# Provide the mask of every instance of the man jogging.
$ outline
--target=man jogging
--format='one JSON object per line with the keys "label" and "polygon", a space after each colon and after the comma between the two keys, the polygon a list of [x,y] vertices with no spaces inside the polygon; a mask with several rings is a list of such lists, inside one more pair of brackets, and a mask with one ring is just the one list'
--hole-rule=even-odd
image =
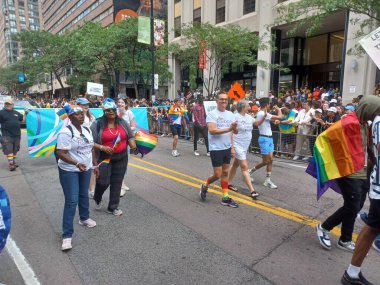
{"label": "man jogging", "polygon": [[234,151],[232,132],[236,133],[238,132],[237,125],[234,114],[226,109],[228,102],[228,95],[224,92],[220,92],[217,96],[217,108],[209,113],[206,119],[208,130],[208,136],[210,153],[213,170],[213,175],[207,178],[206,183],[201,185],[199,194],[202,200],[205,200],[207,192],[208,186],[219,179],[221,180],[221,185],[223,196],[221,203],[223,205],[237,208],[238,204],[228,196],[228,176],[230,165],[231,156],[235,156],[235,149]]}

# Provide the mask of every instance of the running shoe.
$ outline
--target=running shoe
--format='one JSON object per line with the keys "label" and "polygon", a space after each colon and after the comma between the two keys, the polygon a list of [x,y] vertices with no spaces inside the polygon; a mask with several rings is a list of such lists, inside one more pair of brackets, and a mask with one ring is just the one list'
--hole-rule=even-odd
{"label": "running shoe", "polygon": [[293,159],[294,161],[299,160],[300,157],[297,155],[293,157]]}
{"label": "running shoe", "polygon": [[199,156],[199,152],[196,150],[195,149],[194,154],[195,156]]}
{"label": "running shoe", "polygon": [[92,199],[94,198],[94,191],[89,191],[89,198]]}
{"label": "running shoe", "polygon": [[272,189],[276,189],[278,188],[277,185],[275,185],[272,181],[268,180],[270,181],[265,181],[263,184],[263,185]]}
{"label": "running shoe", "polygon": [[208,151],[206,155],[209,157],[210,157],[210,151],[209,153]]}
{"label": "running shoe", "polygon": [[82,221],[83,220],[79,220],[79,224],[83,226],[85,226],[89,228],[92,228],[96,226],[96,222],[90,218],[87,218],[89,219]]}
{"label": "running shoe", "polygon": [[345,271],[345,272],[341,279],[341,283],[344,285],[374,285],[374,284],[365,279],[361,272],[359,272],[359,274],[358,278],[353,278],[348,275],[347,271]]}
{"label": "running shoe", "polygon": [[376,251],[380,253],[380,234],[373,243],[373,247]]}
{"label": "running shoe", "polygon": [[208,187],[209,186],[207,186],[202,183],[200,187],[199,195],[200,195],[201,200],[205,200],[206,198]]}
{"label": "running shoe", "polygon": [[238,205],[233,199],[229,198],[227,199],[222,199],[221,201],[221,205],[228,206],[229,206],[233,208],[237,208],[238,206]]}
{"label": "running shoe", "polygon": [[126,196],[125,195],[127,192],[128,191],[124,188],[121,188],[120,195],[120,197]]}
{"label": "running shoe", "polygon": [[107,213],[112,214],[115,216],[121,216],[123,214],[122,210],[118,209],[120,208],[115,208],[117,209],[111,210],[107,209]]}
{"label": "running shoe", "polygon": [[339,239],[338,243],[337,244],[338,248],[339,248],[346,251],[351,252],[353,253],[355,249],[355,242],[352,241],[344,242]]}
{"label": "running shoe", "polygon": [[250,193],[250,196],[253,197],[251,198],[255,200],[259,195],[257,192],[254,191]]}
{"label": "running shoe", "polygon": [[102,202],[101,200],[98,204],[95,200],[95,210],[100,211],[102,208]]}
{"label": "running shoe", "polygon": [[173,150],[172,152],[172,156],[174,157],[178,157],[180,154],[177,150]]}
{"label": "running shoe", "polygon": [[322,247],[328,250],[332,249],[331,248],[331,241],[329,235],[329,231],[323,229],[321,224],[319,224],[316,226],[316,230],[318,238],[318,239]]}
{"label": "running shoe", "polygon": [[228,189],[233,191],[238,192],[238,188],[234,185],[230,184],[229,186],[228,184]]}
{"label": "running shoe", "polygon": [[66,251],[72,249],[72,238],[65,238],[62,240],[62,244],[61,249],[62,251]]}

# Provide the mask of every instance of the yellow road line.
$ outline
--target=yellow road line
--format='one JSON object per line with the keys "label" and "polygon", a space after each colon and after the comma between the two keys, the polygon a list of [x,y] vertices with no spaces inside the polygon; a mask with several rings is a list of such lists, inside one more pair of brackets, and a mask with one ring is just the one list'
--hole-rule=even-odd
{"label": "yellow road line", "polygon": [[[243,204],[260,209],[262,210],[298,223],[300,223],[308,226],[314,228],[320,221],[283,208],[272,205],[271,204],[256,200],[256,201],[251,200],[243,199],[234,193],[231,197],[237,201]],[[129,165],[138,169],[146,171],[159,176],[164,177],[182,184],[190,186],[198,189],[200,185],[174,176],[133,163],[129,163]],[[139,159],[135,160],[141,161],[149,165],[175,173],[181,175],[194,180],[201,180],[193,177],[189,175],[178,172],[153,163],[144,161]],[[223,196],[222,195],[221,191],[214,189],[210,187],[208,192],[215,194],[219,196]],[[340,236],[340,229],[336,228],[330,232],[336,236]],[[353,233],[353,239],[356,240],[357,234]]]}

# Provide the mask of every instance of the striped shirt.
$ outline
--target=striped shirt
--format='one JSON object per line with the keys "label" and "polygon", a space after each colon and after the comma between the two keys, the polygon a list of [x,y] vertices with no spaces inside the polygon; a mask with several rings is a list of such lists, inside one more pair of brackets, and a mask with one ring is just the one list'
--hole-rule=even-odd
{"label": "striped shirt", "polygon": [[371,133],[372,145],[374,154],[376,161],[376,163],[371,174],[370,179],[370,190],[369,197],[372,199],[380,199],[380,167],[379,169],[380,161],[380,157],[377,148],[377,146],[380,142],[380,115],[376,116],[372,124],[372,129]]}

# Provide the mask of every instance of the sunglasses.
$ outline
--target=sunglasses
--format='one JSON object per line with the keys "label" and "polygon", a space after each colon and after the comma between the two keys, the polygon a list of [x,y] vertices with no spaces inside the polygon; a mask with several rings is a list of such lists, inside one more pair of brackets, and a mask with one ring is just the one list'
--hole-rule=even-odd
{"label": "sunglasses", "polygon": [[107,113],[116,112],[116,109],[106,109],[105,112]]}
{"label": "sunglasses", "polygon": [[80,134],[80,136],[83,140],[85,143],[89,143],[89,141],[84,134]]}

